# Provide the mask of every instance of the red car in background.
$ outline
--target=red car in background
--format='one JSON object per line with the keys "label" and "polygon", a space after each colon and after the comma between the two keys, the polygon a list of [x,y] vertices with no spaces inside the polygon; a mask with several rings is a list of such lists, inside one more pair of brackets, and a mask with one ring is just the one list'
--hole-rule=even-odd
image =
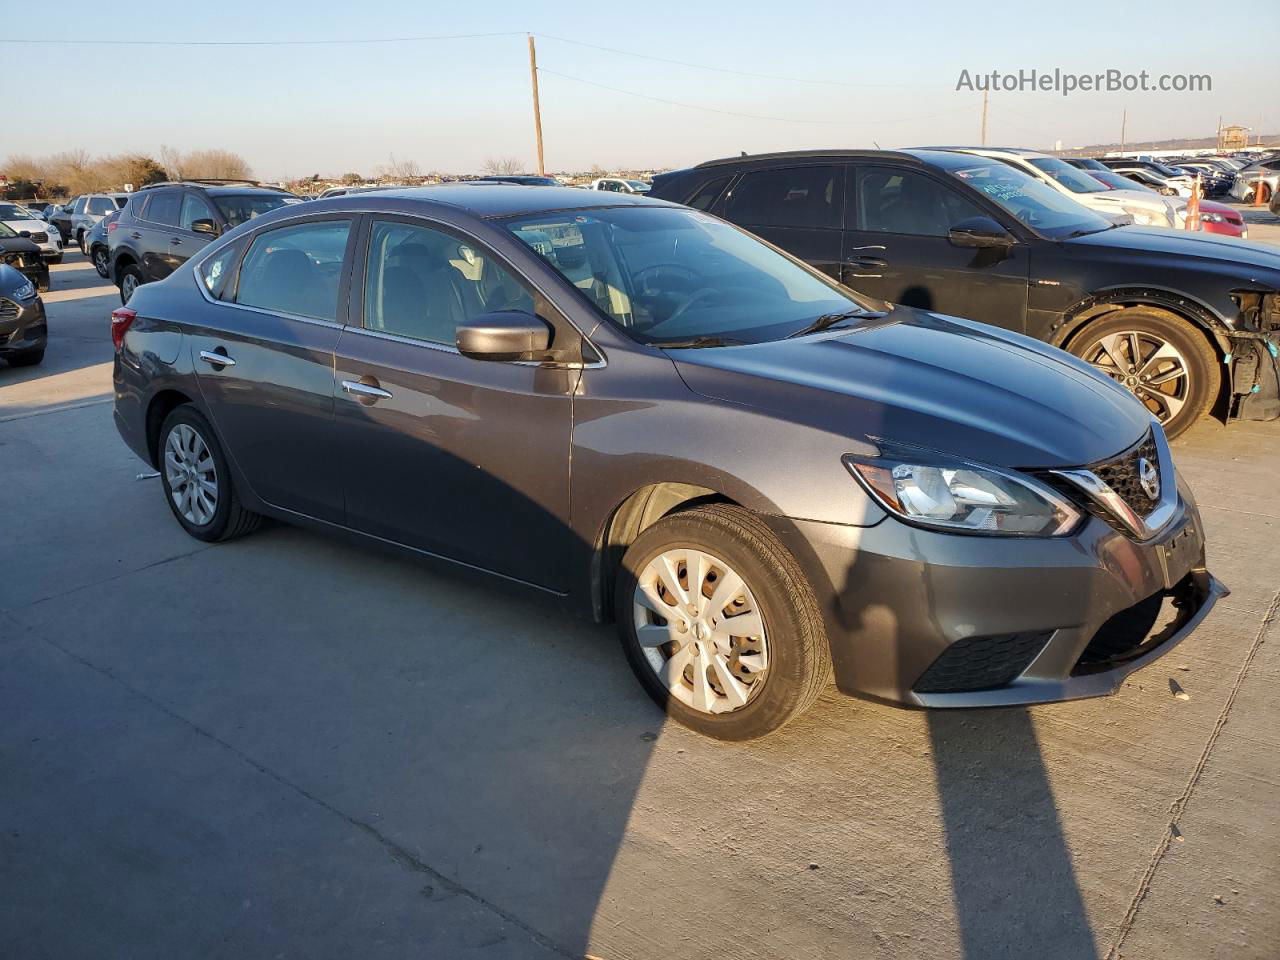
{"label": "red car in background", "polygon": [[[1201,198],[1200,205],[1202,229],[1207,232],[1247,239],[1247,227],[1239,210],[1228,205]],[[1085,171],[1111,189],[1142,189],[1141,185],[1118,173],[1089,168]]]}

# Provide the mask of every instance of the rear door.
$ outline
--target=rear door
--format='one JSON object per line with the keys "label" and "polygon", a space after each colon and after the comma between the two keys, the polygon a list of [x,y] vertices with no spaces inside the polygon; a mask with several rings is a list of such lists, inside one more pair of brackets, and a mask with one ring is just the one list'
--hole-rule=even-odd
{"label": "rear door", "polygon": [[841,269],[841,233],[844,205],[844,166],[834,163],[775,168],[747,172],[733,186],[724,199],[724,217],[839,280]]}
{"label": "rear door", "polygon": [[[343,522],[341,479],[332,436],[334,350],[344,322],[353,218],[330,216],[286,223],[232,244],[199,265],[206,294],[220,305],[200,313],[215,318],[202,327],[191,327],[187,338],[204,400],[224,444],[254,493],[272,505],[335,523]],[[234,284],[222,279],[243,250]]]}
{"label": "rear door", "polygon": [[144,282],[150,282],[162,279],[172,272],[174,263],[170,240],[177,228],[181,212],[183,191],[178,187],[156,189],[149,197],[145,206],[133,225],[127,238],[137,251]]}
{"label": "rear door", "polygon": [[846,230],[844,236],[841,281],[851,288],[883,300],[980,321],[1024,333],[1026,321],[1029,254],[1025,245],[1016,243],[1010,248],[971,249],[954,246],[948,238],[950,228],[970,217],[993,215],[952,186],[923,171],[885,166],[856,164],[851,166]]}
{"label": "rear door", "polygon": [[568,366],[470,359],[455,347],[457,323],[468,316],[502,310],[535,312],[556,327],[555,342],[568,342],[577,334],[513,269],[472,238],[437,224],[406,218],[370,216],[364,270],[358,269],[351,310],[364,316],[344,329],[336,354],[334,465],[343,475],[349,527],[558,592],[567,590],[571,540],[568,517],[571,393],[581,371]]}

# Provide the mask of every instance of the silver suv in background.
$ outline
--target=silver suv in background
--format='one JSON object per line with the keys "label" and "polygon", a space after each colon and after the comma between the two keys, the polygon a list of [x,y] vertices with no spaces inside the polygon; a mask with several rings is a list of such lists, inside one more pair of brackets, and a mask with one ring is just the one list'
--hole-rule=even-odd
{"label": "silver suv in background", "polygon": [[86,252],[84,238],[96,223],[109,214],[123,208],[129,199],[130,193],[100,193],[83,195],[76,200],[71,212],[69,232],[67,243],[73,242],[80,247],[82,253]]}

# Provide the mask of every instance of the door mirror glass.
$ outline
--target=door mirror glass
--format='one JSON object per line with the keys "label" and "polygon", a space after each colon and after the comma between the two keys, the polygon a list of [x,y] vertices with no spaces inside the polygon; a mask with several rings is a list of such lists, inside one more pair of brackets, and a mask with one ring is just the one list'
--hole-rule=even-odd
{"label": "door mirror glass", "polygon": [[1008,247],[1014,243],[1014,238],[999,224],[992,218],[985,216],[975,216],[957,223],[950,230],[948,236],[951,244],[958,247],[975,248]]}
{"label": "door mirror glass", "polygon": [[456,331],[456,346],[461,354],[474,359],[507,361],[533,359],[550,348],[551,330],[548,324],[533,314],[522,311],[502,311],[481,314],[459,321]]}
{"label": "door mirror glass", "polygon": [[202,234],[215,235],[217,232],[216,225],[212,219],[204,218],[192,220],[190,228],[193,232]]}

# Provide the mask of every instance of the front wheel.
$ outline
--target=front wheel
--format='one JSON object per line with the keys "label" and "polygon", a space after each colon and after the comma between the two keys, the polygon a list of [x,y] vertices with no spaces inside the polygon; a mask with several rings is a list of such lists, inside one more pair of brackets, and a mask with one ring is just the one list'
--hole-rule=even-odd
{"label": "front wheel", "polygon": [[1205,336],[1185,320],[1158,308],[1134,307],[1118,311],[1085,327],[1068,345],[1070,352],[1089,363],[1134,394],[1160,422],[1171,439],[1183,433],[1210,410],[1220,391],[1221,377],[1217,355]]}
{"label": "front wheel", "polygon": [[201,413],[188,403],[174,409],[165,420],[160,430],[158,466],[167,502],[175,517],[188,534],[200,540],[211,542],[224,541],[247,534],[258,527],[261,516],[243,508],[235,489],[226,458],[210,425]]}
{"label": "front wheel", "polygon": [[43,361],[45,354],[45,347],[40,347],[35,349],[12,353],[5,358],[10,365],[14,367],[25,367],[38,365]]}
{"label": "front wheel", "polygon": [[676,720],[695,731],[723,740],[745,740],[765,736],[808,709],[831,677],[830,655],[822,619],[810,586],[794,557],[758,517],[739,507],[713,503],[669,516],[645,529],[625,553],[616,588],[615,609],[621,641],[630,665],[647,693]]}

